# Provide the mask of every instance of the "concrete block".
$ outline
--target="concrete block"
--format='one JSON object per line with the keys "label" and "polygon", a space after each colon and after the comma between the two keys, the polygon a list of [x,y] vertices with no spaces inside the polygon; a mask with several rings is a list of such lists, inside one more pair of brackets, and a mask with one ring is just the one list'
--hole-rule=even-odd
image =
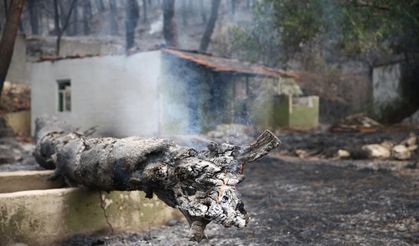
{"label": "concrete block", "polygon": [[[110,193],[87,190],[83,188],[63,188],[59,189],[32,190],[4,193],[0,194],[0,245],[11,245],[17,243],[22,243],[30,245],[49,245],[67,238],[73,235],[83,233],[93,233],[101,231],[140,231],[161,225],[174,218],[180,219],[180,213],[176,210],[169,207],[156,198],[150,199],[145,198],[145,193],[138,191],[123,192],[115,191]],[[13,186],[19,179],[9,180],[9,186]],[[31,180],[30,174],[26,179]],[[35,185],[39,188],[43,185]]]}
{"label": "concrete block", "polygon": [[37,190],[59,188],[64,187],[63,182],[59,180],[57,181],[49,181],[47,180],[50,175],[54,172],[49,170],[45,170],[43,171],[27,171],[5,172],[0,172],[0,193],[7,193],[28,190],[28,189],[33,190]]}

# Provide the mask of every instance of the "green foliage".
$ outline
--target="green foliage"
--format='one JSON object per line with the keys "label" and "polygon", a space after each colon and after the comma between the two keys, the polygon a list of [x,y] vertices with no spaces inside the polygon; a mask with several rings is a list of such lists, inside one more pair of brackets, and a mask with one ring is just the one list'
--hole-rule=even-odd
{"label": "green foliage", "polygon": [[235,37],[234,47],[249,51],[245,53],[248,59],[261,61],[268,65],[282,65],[294,54],[299,51],[305,46],[309,46],[316,42],[324,43],[331,40],[336,49],[350,55],[354,55],[371,52],[380,51],[399,53],[417,51],[419,40],[419,0],[341,0],[337,1],[331,0],[263,0],[255,7],[254,19],[248,26],[235,28],[233,32]]}
{"label": "green foliage", "polygon": [[340,6],[341,12],[340,21],[342,24],[342,38],[341,43],[345,49],[351,50],[352,49],[357,52],[366,52],[379,49],[390,49],[397,53],[404,52],[408,52],[417,47],[419,27],[419,0],[381,0],[357,1],[344,1]]}

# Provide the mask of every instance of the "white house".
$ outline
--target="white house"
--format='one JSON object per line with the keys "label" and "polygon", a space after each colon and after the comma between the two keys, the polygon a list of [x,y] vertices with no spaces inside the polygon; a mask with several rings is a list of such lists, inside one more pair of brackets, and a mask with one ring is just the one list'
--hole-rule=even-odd
{"label": "white house", "polygon": [[137,135],[144,136],[152,136],[172,134],[183,134],[189,132],[202,132],[222,123],[230,123],[247,121],[248,97],[252,92],[255,84],[265,81],[278,81],[278,77],[290,77],[286,73],[280,70],[259,66],[253,66],[229,59],[191,52],[169,49],[164,49],[156,51],[142,52],[127,56],[104,56],[50,57],[33,64],[31,76],[32,94],[32,130],[34,120],[41,115],[54,115],[75,126],[86,128],[98,125],[98,133],[102,135],[123,136]]}
{"label": "white house", "polygon": [[138,53],[130,56],[104,56],[44,61],[33,64],[31,76],[32,93],[31,97],[32,123],[38,117],[44,115],[54,115],[75,126],[86,128],[99,125],[98,132],[105,135],[157,135],[159,130],[158,90],[161,58],[160,51]]}

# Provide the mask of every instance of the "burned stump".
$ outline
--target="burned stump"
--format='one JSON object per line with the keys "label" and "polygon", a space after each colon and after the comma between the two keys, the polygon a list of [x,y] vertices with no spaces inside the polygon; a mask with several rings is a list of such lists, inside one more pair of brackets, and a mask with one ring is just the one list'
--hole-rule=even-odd
{"label": "burned stump", "polygon": [[211,143],[206,150],[199,152],[193,149],[180,146],[163,139],[132,137],[119,139],[113,138],[90,138],[88,132],[81,133],[55,120],[37,119],[36,124],[36,137],[37,143],[34,155],[38,163],[46,169],[55,169],[55,173],[52,179],[63,177],[67,184],[74,186],[82,185],[91,188],[105,191],[120,190],[141,190],[146,193],[146,197],[150,198],[155,194],[168,205],[178,209],[183,213],[190,225],[191,229],[192,239],[198,241],[203,238],[206,225],[212,221],[228,227],[232,226],[245,227],[249,219],[242,203],[237,194],[236,185],[243,180],[243,168],[247,163],[252,162],[264,156],[280,144],[280,140],[269,131],[262,133],[255,142],[247,146],[241,147],[228,144],[221,144]]}

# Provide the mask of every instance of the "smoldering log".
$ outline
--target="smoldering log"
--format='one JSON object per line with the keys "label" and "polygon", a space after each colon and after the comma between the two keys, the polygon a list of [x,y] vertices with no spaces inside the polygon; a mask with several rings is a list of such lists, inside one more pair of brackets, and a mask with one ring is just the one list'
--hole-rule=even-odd
{"label": "smoldering log", "polygon": [[165,139],[153,138],[129,137],[120,139],[114,138],[92,138],[89,131],[85,132],[79,132],[64,124],[52,119],[43,118],[36,120],[36,138],[37,142],[34,154],[38,163],[46,169],[55,169],[52,179],[63,177],[67,184],[74,186],[81,185],[90,188],[104,191],[121,190],[125,191],[136,190],[141,190],[145,192],[147,197],[151,198],[154,194],[168,205],[179,209],[185,216],[191,227],[191,239],[199,241],[204,237],[204,230],[207,224],[211,222],[219,223],[227,227],[233,226],[240,227],[246,226],[248,222],[248,216],[243,203],[239,198],[235,186],[244,179],[243,168],[247,163],[252,162],[266,155],[280,144],[279,139],[269,131],[262,133],[255,142],[247,146],[235,146],[226,143],[222,144],[210,143],[206,150],[197,152],[195,149],[179,146]]}

